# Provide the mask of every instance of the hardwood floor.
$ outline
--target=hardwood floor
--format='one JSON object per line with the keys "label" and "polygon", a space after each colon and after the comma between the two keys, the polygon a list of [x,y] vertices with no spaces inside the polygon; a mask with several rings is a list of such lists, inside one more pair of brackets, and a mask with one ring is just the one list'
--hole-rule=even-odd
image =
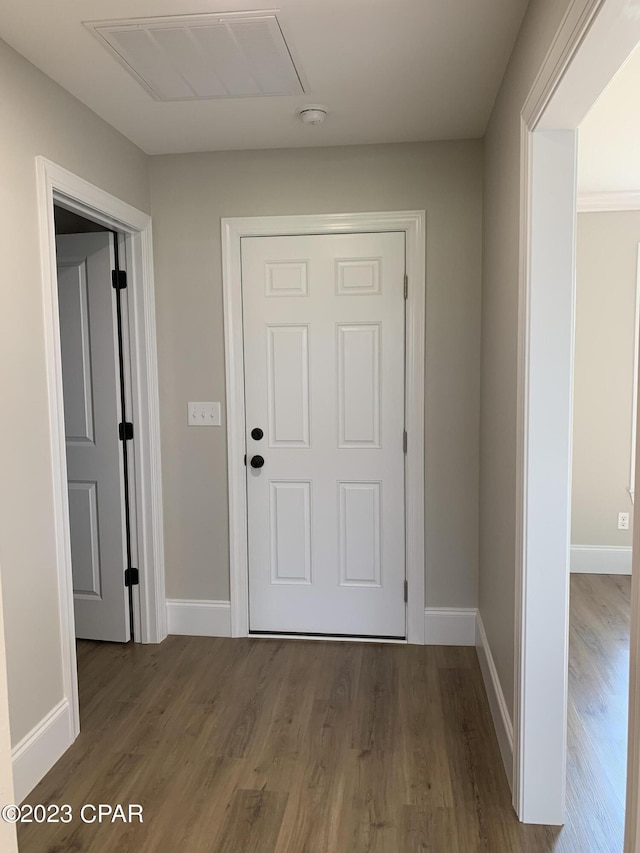
{"label": "hardwood floor", "polygon": [[628,706],[629,630],[631,577],[618,575],[585,575],[571,575],[568,732],[567,812],[569,828],[577,822],[590,833],[590,850],[605,853],[620,853],[623,847]]}
{"label": "hardwood floor", "polygon": [[[75,813],[71,824],[20,826],[20,853],[129,853],[446,853],[538,853],[542,851],[581,853],[619,851],[617,829],[605,837],[603,826],[619,822],[613,794],[601,797],[595,810],[589,787],[599,753],[610,751],[597,734],[609,690],[597,684],[597,671],[588,654],[595,648],[603,662],[610,647],[602,637],[613,622],[620,636],[612,691],[622,702],[624,595],[623,587],[605,609],[583,600],[583,615],[572,629],[572,683],[580,683],[571,719],[570,740],[575,748],[579,738],[578,715],[586,713],[590,753],[574,753],[570,786],[571,814],[564,829],[520,825],[513,812],[474,649],[260,639],[242,640],[171,637],[160,646],[125,646],[84,642],[78,643],[82,735],[28,798],[29,803],[70,803]],[[78,817],[83,803],[141,803],[144,808],[144,824],[84,824]],[[596,700],[588,699],[591,688],[598,691]]]}

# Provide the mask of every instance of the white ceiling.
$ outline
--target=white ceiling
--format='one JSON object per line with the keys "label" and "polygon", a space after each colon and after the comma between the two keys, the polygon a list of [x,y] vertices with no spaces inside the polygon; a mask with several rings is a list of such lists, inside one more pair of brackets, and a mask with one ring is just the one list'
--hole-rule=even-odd
{"label": "white ceiling", "polygon": [[[255,0],[88,0],[0,0],[0,37],[148,153],[160,153],[468,138],[482,136],[527,4],[527,0],[280,0],[277,16],[295,60],[309,86],[306,95],[157,103],[84,26],[82,22],[108,19],[258,10]],[[330,113],[324,125],[315,127],[300,124],[295,109],[309,102],[327,104]]]}
{"label": "white ceiling", "polygon": [[581,125],[579,131],[578,161],[578,188],[580,193],[597,192],[640,191],[640,50],[636,49],[627,62],[598,100]]}

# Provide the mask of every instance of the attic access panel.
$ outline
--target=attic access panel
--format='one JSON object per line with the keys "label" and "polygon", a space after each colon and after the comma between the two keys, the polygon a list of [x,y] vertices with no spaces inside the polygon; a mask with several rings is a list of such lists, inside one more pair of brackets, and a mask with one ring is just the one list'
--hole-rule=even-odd
{"label": "attic access panel", "polygon": [[231,13],[227,14],[175,16],[159,18],[93,22],[84,23],[157,101],[170,101],[303,94],[304,88],[275,14],[263,13]]}

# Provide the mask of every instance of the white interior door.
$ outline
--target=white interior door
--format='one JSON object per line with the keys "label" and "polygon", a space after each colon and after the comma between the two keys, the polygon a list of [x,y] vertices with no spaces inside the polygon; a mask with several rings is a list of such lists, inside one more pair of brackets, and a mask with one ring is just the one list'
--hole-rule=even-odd
{"label": "white interior door", "polygon": [[405,637],[405,511],[404,466],[405,239],[403,233],[383,233],[242,238],[242,270],[246,408],[250,631],[392,637]]}
{"label": "white interior door", "polygon": [[120,420],[118,347],[115,314],[115,294],[111,281],[113,262],[112,234],[103,233],[57,236],[58,287],[72,562],[76,635],[82,638],[126,642],[130,639],[128,594],[124,582],[126,547],[124,520],[124,485],[121,444],[118,429]]}

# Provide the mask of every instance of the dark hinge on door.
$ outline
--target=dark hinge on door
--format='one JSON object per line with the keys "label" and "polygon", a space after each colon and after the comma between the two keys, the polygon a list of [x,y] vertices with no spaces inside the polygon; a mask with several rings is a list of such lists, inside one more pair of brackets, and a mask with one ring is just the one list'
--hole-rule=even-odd
{"label": "dark hinge on door", "polygon": [[404,295],[405,301],[408,297],[408,276],[405,272],[404,281]]}
{"label": "dark hinge on door", "polygon": [[126,271],[117,269],[112,271],[112,282],[113,288],[117,290],[121,290],[126,289],[127,285],[127,275]]}
{"label": "dark hinge on door", "polygon": [[408,437],[407,432],[405,429],[403,432],[403,451],[406,455],[407,452],[408,446]]}
{"label": "dark hinge on door", "polygon": [[136,568],[130,568],[124,571],[124,575],[125,587],[129,587],[139,585],[139,570]]}
{"label": "dark hinge on door", "polygon": [[133,422],[121,422],[119,425],[119,439],[122,441],[132,440],[134,436],[133,426]]}
{"label": "dark hinge on door", "polygon": [[407,603],[408,601],[408,582],[406,579],[404,582],[404,602]]}

